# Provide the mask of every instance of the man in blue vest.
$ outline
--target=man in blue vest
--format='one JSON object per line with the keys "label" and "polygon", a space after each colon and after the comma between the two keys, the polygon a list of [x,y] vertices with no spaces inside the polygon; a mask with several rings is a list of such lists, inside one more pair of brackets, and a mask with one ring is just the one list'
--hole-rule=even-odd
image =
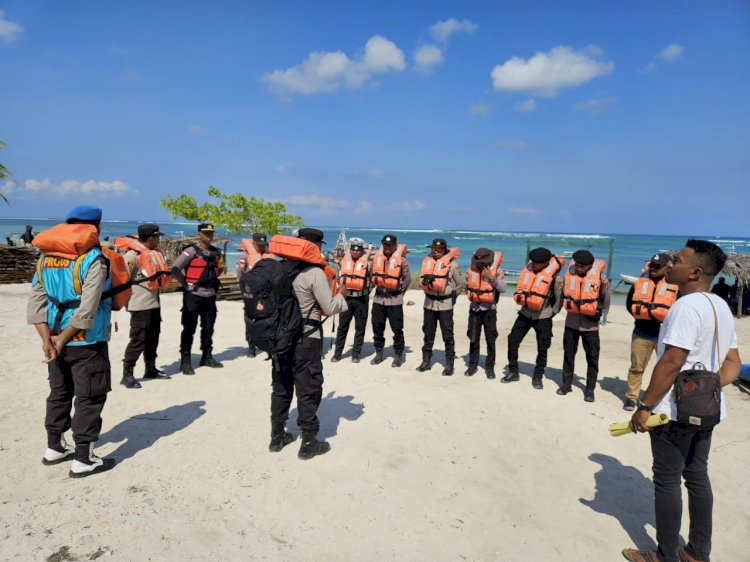
{"label": "man in blue vest", "polygon": [[[42,254],[32,285],[32,291],[27,310],[28,324],[34,324],[41,339],[45,362],[48,366],[50,393],[47,399],[45,425],[47,432],[47,449],[41,462],[46,465],[53,465],[74,458],[69,475],[75,479],[111,469],[116,463],[115,459],[100,458],[94,454],[93,447],[99,436],[102,424],[101,413],[111,387],[111,375],[108,348],[110,333],[112,299],[102,295],[111,288],[112,280],[109,263],[97,246],[93,246],[76,259],[56,258]],[[96,207],[80,206],[70,210],[65,223],[93,225],[99,233],[102,210]],[[67,444],[63,436],[68,429],[72,429],[75,448]],[[71,409],[75,397],[75,412],[71,417]]]}

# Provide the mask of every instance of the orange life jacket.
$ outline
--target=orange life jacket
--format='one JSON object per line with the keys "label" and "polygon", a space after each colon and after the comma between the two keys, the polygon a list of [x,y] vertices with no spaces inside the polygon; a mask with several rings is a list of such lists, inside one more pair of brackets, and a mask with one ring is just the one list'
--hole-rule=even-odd
{"label": "orange life jacket", "polygon": [[659,322],[663,322],[671,306],[673,305],[677,298],[678,286],[673,284],[668,284],[664,278],[655,283],[646,273],[637,279],[634,285],[633,297],[630,309],[631,314],[638,320],[654,320]]}
{"label": "orange life jacket", "polygon": [[273,259],[277,257],[272,253],[260,253],[257,249],[252,239],[244,238],[241,242],[241,246],[247,256],[247,257],[243,255],[240,259],[241,265],[243,270],[250,270],[262,259],[266,259],[268,258]]}
{"label": "orange life jacket", "polygon": [[[138,267],[144,277],[149,277],[158,272],[170,273],[170,267],[167,265],[163,255],[159,250],[150,250],[141,242],[136,238],[131,236],[115,237],[114,244],[115,248],[124,254],[128,251],[134,251],[138,254],[137,261]],[[162,275],[153,280],[144,283],[151,291],[169,285],[171,281],[171,275]]]}
{"label": "orange life jacket", "polygon": [[[277,234],[273,236],[269,244],[269,248],[274,255],[286,259],[301,261],[320,266],[323,270],[328,280],[331,281],[335,278],[335,272],[330,268],[322,255],[318,246],[312,242],[304,239],[286,235]],[[334,283],[332,287],[333,294],[336,294],[336,286]]]}
{"label": "orange life jacket", "polygon": [[[87,224],[70,224],[63,223],[54,226],[38,234],[33,241],[33,245],[38,248],[42,254],[75,260],[88,252],[94,247],[99,245],[98,232],[95,226]],[[112,278],[111,285],[111,290],[129,283],[129,272],[124,260],[119,253],[108,248],[101,247],[102,254],[108,259]],[[112,296],[112,310],[119,310],[126,305],[132,293],[132,289],[128,288],[118,292]]]}
{"label": "orange life jacket", "polygon": [[400,289],[400,284],[402,265],[402,261],[408,250],[406,244],[399,244],[392,255],[388,258],[384,255],[382,245],[374,256],[372,268],[372,276],[376,286],[381,287],[389,291],[396,291]]}
{"label": "orange life jacket", "polygon": [[349,250],[347,250],[344,256],[340,261],[339,278],[343,280],[347,289],[353,292],[364,292],[367,286],[367,276],[369,259],[371,254],[370,250],[365,251],[361,257],[356,261],[353,259]]}
{"label": "orange life jacket", "polygon": [[[470,267],[467,276],[466,288],[467,296],[471,302],[478,303],[495,303],[497,295],[494,283],[490,283],[482,273],[473,267]],[[494,251],[494,262],[489,266],[493,277],[496,277],[498,269],[502,263],[503,255],[501,251]]]}
{"label": "orange life jacket", "polygon": [[461,255],[458,247],[453,247],[442,257],[436,260],[429,254],[423,261],[420,276],[420,286],[423,291],[440,295],[444,293],[448,284],[448,278],[451,262]]}
{"label": "orange life jacket", "polygon": [[605,261],[600,259],[595,259],[591,268],[583,278],[575,273],[575,263],[573,260],[564,277],[563,294],[564,307],[568,312],[591,316],[595,315],[597,311],[601,285],[601,277],[606,265]]}
{"label": "orange life jacket", "polygon": [[537,273],[532,270],[533,262],[529,261],[519,276],[515,292],[513,298],[515,302],[533,312],[537,312],[541,311],[549,298],[552,290],[555,277],[560,270],[564,267],[565,261],[557,256],[552,256],[544,269]]}

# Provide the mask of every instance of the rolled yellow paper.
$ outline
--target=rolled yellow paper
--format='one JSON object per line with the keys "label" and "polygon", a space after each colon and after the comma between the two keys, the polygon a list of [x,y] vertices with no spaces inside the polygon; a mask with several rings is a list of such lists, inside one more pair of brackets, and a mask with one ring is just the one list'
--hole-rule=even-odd
{"label": "rolled yellow paper", "polygon": [[[609,431],[611,436],[621,436],[632,432],[629,421],[614,423],[609,426]],[[646,423],[647,427],[651,428],[666,424],[670,421],[668,416],[665,414],[652,414],[648,419]]]}

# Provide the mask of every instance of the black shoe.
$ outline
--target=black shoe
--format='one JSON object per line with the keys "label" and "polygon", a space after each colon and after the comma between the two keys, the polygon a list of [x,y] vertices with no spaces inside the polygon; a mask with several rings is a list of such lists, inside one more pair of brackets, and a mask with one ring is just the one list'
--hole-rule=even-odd
{"label": "black shoe", "polygon": [[636,403],[634,400],[630,399],[626,399],[623,406],[623,409],[627,411],[633,411],[636,407]]}
{"label": "black shoe", "polygon": [[250,346],[248,349],[247,357],[252,358],[256,357],[257,353],[256,349],[254,346]]}
{"label": "black shoe", "polygon": [[151,361],[146,362],[146,368],[143,379],[170,379],[171,377],[163,371],[159,370],[156,366],[155,362]]}
{"label": "black shoe", "polygon": [[595,400],[594,390],[592,389],[586,389],[584,392],[584,400],[587,402],[594,402]]}
{"label": "black shoe", "polygon": [[401,366],[405,363],[404,353],[400,353],[395,356],[393,361],[390,367],[397,368]]}
{"label": "black shoe", "polygon": [[332,364],[341,360],[341,355],[339,354],[334,354],[331,359]]}
{"label": "black shoe", "polygon": [[446,365],[442,373],[442,376],[452,376],[454,373],[454,367],[451,365]]}
{"label": "black shoe", "polygon": [[355,364],[360,362],[360,357],[358,356],[353,356],[351,360],[352,360],[352,363],[356,363]]}
{"label": "black shoe", "polygon": [[202,356],[200,361],[199,366],[205,366],[213,368],[223,368],[223,364],[217,361],[210,354]]}
{"label": "black shoe", "polygon": [[279,452],[287,445],[293,442],[295,438],[292,434],[286,431],[282,431],[284,432],[271,436],[271,440],[269,444],[269,452]]}
{"label": "black shoe", "polygon": [[420,372],[425,372],[430,370],[431,368],[431,362],[428,360],[423,360],[420,365],[415,369]]}
{"label": "black shoe", "polygon": [[571,392],[572,390],[573,389],[569,386],[565,386],[565,385],[557,389],[556,394],[563,396]]}
{"label": "black shoe", "polygon": [[315,434],[311,434],[303,433],[301,446],[297,457],[302,460],[308,460],[318,455],[324,454],[330,451],[330,445],[326,442],[317,440]]}
{"label": "black shoe", "polygon": [[486,375],[487,379],[494,380],[496,377],[493,367],[486,367],[485,370]]}
{"label": "black shoe", "polygon": [[543,382],[541,378],[532,378],[532,387],[535,389],[539,389],[539,390],[543,389]]}
{"label": "black shoe", "polygon": [[134,378],[133,374],[129,376],[123,376],[120,382],[124,387],[131,389],[135,389],[140,388],[143,386]]}
{"label": "black shoe", "polygon": [[375,355],[371,361],[370,362],[371,365],[377,365],[383,362],[384,358],[383,357],[383,352],[381,351],[376,351]]}
{"label": "black shoe", "polygon": [[185,375],[194,375],[195,373],[191,363],[191,356],[188,352],[187,354],[182,354],[181,358],[180,369],[181,373]]}
{"label": "black shoe", "polygon": [[477,366],[471,365],[467,368],[467,369],[464,374],[466,376],[472,376],[476,373],[478,369]]}
{"label": "black shoe", "polygon": [[504,376],[502,377],[501,382],[504,383],[516,382],[520,380],[519,374],[516,372],[509,372]]}

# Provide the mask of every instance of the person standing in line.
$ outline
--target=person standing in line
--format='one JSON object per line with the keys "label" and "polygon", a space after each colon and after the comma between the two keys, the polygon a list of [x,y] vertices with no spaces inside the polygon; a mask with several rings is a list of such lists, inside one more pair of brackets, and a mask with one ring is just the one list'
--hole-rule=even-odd
{"label": "person standing in line", "polygon": [[532,378],[532,386],[536,389],[543,390],[543,379],[547,363],[547,353],[552,341],[552,319],[562,307],[562,282],[557,276],[565,262],[551,253],[547,248],[539,247],[531,250],[528,255],[529,261],[520,274],[513,299],[521,308],[508,336],[508,366],[506,375],[501,379],[502,384],[519,381],[519,347],[529,330],[533,329],[536,335],[537,351],[535,366]]}
{"label": "person standing in line", "polygon": [[472,257],[471,266],[467,274],[466,289],[470,304],[467,336],[470,342],[469,364],[464,376],[472,376],[477,372],[479,359],[481,334],[483,328],[487,347],[487,354],[485,364],[485,372],[488,379],[495,379],[494,369],[496,353],[495,343],[498,336],[497,325],[497,303],[500,295],[508,289],[501,266],[502,260],[502,252],[494,252],[487,248],[478,248]]}
{"label": "person standing in line", "polygon": [[556,394],[565,395],[571,392],[575,366],[575,358],[578,348],[578,341],[582,341],[587,363],[587,371],[584,398],[585,402],[594,402],[596,383],[598,379],[598,364],[600,351],[599,323],[603,314],[608,312],[610,304],[609,282],[604,272],[606,265],[604,261],[595,259],[592,253],[587,250],[581,249],[572,254],[573,261],[566,273],[563,282],[563,303],[567,312],[563,339],[564,357],[562,383]]}
{"label": "person standing in line", "polygon": [[458,294],[464,287],[463,275],[456,260],[459,254],[457,247],[449,252],[446,240],[439,238],[432,241],[430,254],[423,261],[420,279],[420,285],[425,294],[423,310],[423,324],[422,328],[424,336],[422,351],[422,361],[416,370],[420,372],[425,372],[431,369],[432,352],[437,328],[439,323],[445,349],[446,362],[442,375],[451,377],[454,373],[455,348],[453,308]]}
{"label": "person standing in line", "polygon": [[643,375],[652,354],[656,349],[661,324],[677,297],[677,287],[666,282],[665,277],[668,265],[671,261],[671,254],[660,252],[651,258],[646,271],[629,290],[626,300],[626,309],[636,319],[631,340],[631,363],[627,379],[627,389],[623,409],[627,411],[634,410],[640,395]]}
{"label": "person standing in line", "polygon": [[[123,376],[120,384],[130,389],[141,388],[141,384],[134,378],[134,367],[142,353],[145,364],[144,379],[164,380],[172,378],[156,367],[157,350],[159,342],[161,319],[159,280],[155,279],[152,285],[137,283],[152,273],[143,268],[144,260],[151,263],[151,256],[145,254],[158,251],[161,233],[158,224],[147,223],[138,226],[138,245],[130,244],[123,257],[130,272],[130,278],[133,282],[132,293],[126,308],[130,313],[130,339],[123,356]],[[160,264],[165,264],[164,258],[159,254]],[[114,241],[116,246],[120,237]]]}
{"label": "person standing in line", "polygon": [[[252,239],[242,239],[243,254],[239,259],[237,264],[236,271],[238,281],[244,272],[250,271],[256,265],[259,260],[268,258],[275,259],[275,256],[268,251],[268,246],[267,235],[264,233],[252,233]],[[246,328],[246,340],[248,344],[248,357],[255,357],[257,353],[256,347],[251,340],[249,333]]]}
{"label": "person standing in line", "polygon": [[[73,208],[66,216],[66,225],[74,228],[62,229],[51,243],[55,245],[61,236],[80,242],[85,249],[80,255],[63,257],[38,243],[41,251],[27,309],[27,322],[35,326],[42,342],[44,361],[48,366],[49,395],[46,402],[45,426],[47,433],[47,448],[41,463],[46,465],[58,464],[73,458],[69,476],[77,479],[111,469],[116,465],[115,459],[101,458],[94,454],[94,443],[99,439],[102,423],[101,415],[111,387],[111,369],[108,351],[111,327],[112,298],[103,298],[103,292],[110,290],[112,283],[111,269],[98,244],[102,210],[96,207],[84,205]],[[75,449],[66,443],[63,433],[72,428]],[[75,408],[71,417],[74,398]],[[36,238],[45,240],[41,234]]]}
{"label": "person standing in line", "polygon": [[371,269],[369,261],[370,252],[365,252],[363,242],[355,239],[350,245],[349,251],[340,261],[338,275],[340,282],[347,287],[347,310],[341,313],[336,337],[335,350],[331,362],[340,361],[351,321],[354,318],[355,330],[352,352],[352,363],[359,363],[363,344],[368,316],[371,273]]}
{"label": "person standing in line", "polygon": [[393,333],[394,349],[395,356],[391,366],[397,368],[403,365],[405,361],[405,343],[403,329],[404,325],[403,302],[404,296],[410,287],[411,281],[409,270],[409,264],[405,256],[407,250],[405,244],[398,244],[396,235],[387,234],[383,237],[381,249],[375,254],[372,265],[372,279],[376,289],[373,300],[372,315],[372,324],[375,355],[371,361],[372,365],[378,365],[384,360],[383,353],[385,342],[385,325],[387,320]]}
{"label": "person standing in line", "polygon": [[[690,239],[676,255],[666,274],[667,282],[678,285],[680,297],[671,308],[661,327],[657,351],[658,361],[653,370],[650,382],[630,421],[631,429],[638,432],[649,432],[653,462],[653,475],[657,550],[624,549],[622,555],[632,562],[697,562],[710,560],[713,522],[713,495],[708,470],[708,460],[714,428],[678,421],[678,407],[674,400],[673,386],[681,371],[694,368],[698,364],[718,375],[721,387],[731,383],[739,376],[742,363],[739,355],[734,320],[726,302],[718,296],[710,293],[711,282],[726,264],[726,254],[715,244],[708,241]],[[682,478],[688,493],[689,530],[687,547],[679,546],[682,515]],[[670,422],[652,429],[645,424],[652,413],[668,415]],[[723,389],[720,394],[720,419],[727,418]]]}
{"label": "person standing in line", "polygon": [[224,272],[222,256],[220,250],[211,244],[214,236],[214,226],[209,223],[200,223],[198,227],[198,244],[189,245],[176,260],[172,267],[172,275],[181,285],[183,292],[183,303],[181,319],[182,329],[180,345],[181,362],[180,369],[184,375],[195,375],[191,362],[191,349],[199,318],[201,323],[201,330],[200,334],[202,355],[199,365],[214,368],[222,368],[222,364],[212,357],[214,327],[217,315],[216,296],[220,284],[219,275]]}

